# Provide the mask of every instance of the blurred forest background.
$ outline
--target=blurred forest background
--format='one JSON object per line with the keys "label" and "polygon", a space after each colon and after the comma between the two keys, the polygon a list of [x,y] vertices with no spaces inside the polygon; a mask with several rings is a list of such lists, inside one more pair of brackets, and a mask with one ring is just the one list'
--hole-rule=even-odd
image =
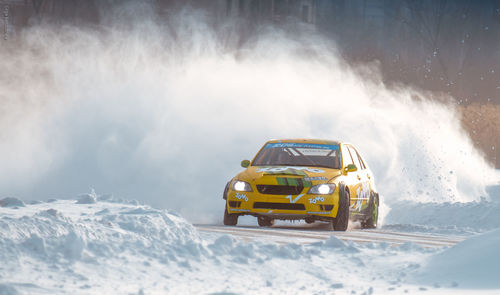
{"label": "blurred forest background", "polygon": [[[500,0],[277,0],[148,0],[158,19],[167,19],[184,7],[191,7],[203,12],[216,28],[229,24],[237,33],[236,44],[244,42],[264,26],[277,26],[289,32],[300,29],[313,32],[335,41],[343,58],[353,65],[373,64],[379,67],[383,76],[383,82],[389,87],[408,86],[433,92],[433,99],[440,100],[450,95],[455,99],[454,103],[461,114],[462,123],[475,145],[481,149],[490,162],[500,169],[500,72]],[[42,24],[60,25],[69,23],[80,26],[107,26],[116,15],[111,12],[115,6],[127,1],[111,0],[0,0],[0,8],[2,12],[2,35],[0,45],[13,44],[24,28]]]}

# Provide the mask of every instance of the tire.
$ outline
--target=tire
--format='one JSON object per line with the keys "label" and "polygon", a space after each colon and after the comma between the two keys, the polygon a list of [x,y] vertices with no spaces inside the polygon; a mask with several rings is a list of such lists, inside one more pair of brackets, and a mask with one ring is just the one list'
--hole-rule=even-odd
{"label": "tire", "polygon": [[346,231],[348,227],[349,222],[350,210],[349,212],[350,200],[350,194],[347,188],[344,187],[344,185],[340,185],[339,206],[337,215],[335,219],[336,220],[332,220],[332,225],[334,230],[337,231]]}
{"label": "tire", "polygon": [[371,195],[369,206],[369,211],[368,209],[369,214],[368,218],[363,222],[361,224],[363,229],[364,228],[377,228],[378,218],[379,202],[379,198],[378,194],[372,192]]}
{"label": "tire", "polygon": [[227,226],[236,226],[237,224],[238,219],[239,215],[237,214],[230,214],[228,213],[227,204],[226,204],[224,212],[224,215],[223,224]]}
{"label": "tire", "polygon": [[274,219],[273,219],[266,217],[258,216],[257,219],[259,226],[264,227],[270,227],[274,225]]}
{"label": "tire", "polygon": [[313,218],[308,218],[310,217],[306,218],[305,217],[305,221],[307,224],[311,224],[315,222],[315,219]]}

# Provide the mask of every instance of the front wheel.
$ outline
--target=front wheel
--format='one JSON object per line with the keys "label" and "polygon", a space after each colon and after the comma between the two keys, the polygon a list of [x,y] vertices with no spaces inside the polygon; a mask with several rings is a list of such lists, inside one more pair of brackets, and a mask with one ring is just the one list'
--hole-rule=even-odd
{"label": "front wheel", "polygon": [[333,223],[333,229],[336,231],[346,231],[348,227],[350,213],[349,209],[350,203],[350,194],[347,188],[343,189],[344,188],[343,184],[342,186],[338,186],[341,188],[339,196],[339,205],[338,212],[336,218],[332,221]]}
{"label": "front wheel", "polygon": [[375,228],[377,227],[378,217],[379,203],[379,199],[378,194],[372,192],[369,205],[369,215],[367,219],[363,222],[362,223],[362,228]]}
{"label": "front wheel", "polygon": [[224,212],[224,215],[223,224],[229,226],[233,226],[237,225],[238,218],[238,214],[229,214],[228,211],[227,204],[226,204]]}
{"label": "front wheel", "polygon": [[307,224],[311,224],[315,222],[315,219],[312,217],[307,217],[306,219],[305,217],[305,221]]}
{"label": "front wheel", "polygon": [[262,227],[269,227],[273,225],[274,225],[274,219],[273,219],[266,217],[259,216],[258,218],[257,216],[258,225]]}

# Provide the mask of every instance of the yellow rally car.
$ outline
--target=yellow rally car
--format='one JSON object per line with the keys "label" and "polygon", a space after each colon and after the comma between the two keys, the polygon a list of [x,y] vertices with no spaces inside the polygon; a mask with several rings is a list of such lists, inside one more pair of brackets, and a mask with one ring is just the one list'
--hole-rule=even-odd
{"label": "yellow rally car", "polygon": [[240,215],[252,215],[257,217],[259,226],[272,226],[275,219],[290,220],[304,219],[308,224],[318,220],[329,222],[333,230],[346,231],[350,219],[360,221],[363,228],[373,228],[377,227],[379,200],[372,173],[359,153],[353,145],[334,141],[303,139],[286,140],[271,140],[264,145],[252,161],[245,160],[240,163],[246,169],[234,177],[226,186],[223,197],[226,203],[223,221],[225,225],[236,225]]}

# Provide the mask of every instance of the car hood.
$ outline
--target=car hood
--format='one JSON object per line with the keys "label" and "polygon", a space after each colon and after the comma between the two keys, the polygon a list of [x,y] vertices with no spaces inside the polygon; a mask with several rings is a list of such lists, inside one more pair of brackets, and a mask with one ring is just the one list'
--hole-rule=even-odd
{"label": "car hood", "polygon": [[335,177],[341,175],[341,171],[339,169],[335,169],[320,167],[292,166],[250,166],[244,171],[237,175],[237,179],[254,183],[269,184],[280,184],[285,185],[289,183],[288,179],[302,179],[302,181],[314,184],[323,183],[328,181]]}

